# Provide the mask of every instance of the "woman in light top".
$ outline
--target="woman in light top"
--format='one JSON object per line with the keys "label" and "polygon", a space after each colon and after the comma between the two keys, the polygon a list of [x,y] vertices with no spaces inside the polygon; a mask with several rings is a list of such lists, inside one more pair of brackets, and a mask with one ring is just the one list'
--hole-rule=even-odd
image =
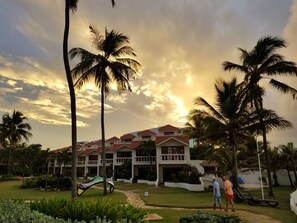
{"label": "woman in light top", "polygon": [[232,211],[235,212],[234,204],[233,199],[234,199],[233,188],[232,190],[233,185],[232,184],[227,176],[225,176],[223,177],[224,183],[224,187],[226,199],[226,207],[225,211],[228,211],[228,205],[230,201],[232,207]]}

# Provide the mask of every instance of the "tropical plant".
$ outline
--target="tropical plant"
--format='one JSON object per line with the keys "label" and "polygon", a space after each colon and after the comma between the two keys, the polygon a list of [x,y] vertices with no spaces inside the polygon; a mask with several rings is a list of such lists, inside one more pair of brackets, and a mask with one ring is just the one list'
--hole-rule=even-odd
{"label": "tropical plant", "polygon": [[[232,151],[232,165],[233,169],[232,174],[234,181],[234,186],[238,187],[238,167],[237,154],[239,145],[247,141],[254,141],[253,134],[256,132],[260,125],[257,112],[251,110],[250,105],[251,98],[244,90],[242,84],[236,85],[236,79],[234,79],[229,82],[222,81],[217,83],[215,86],[216,90],[216,107],[214,107],[208,103],[205,99],[199,97],[195,99],[195,104],[204,108],[193,110],[190,112],[189,121],[186,125],[187,126],[187,130],[192,136],[196,135],[196,140],[204,142],[208,142],[218,146],[223,145],[226,150]],[[263,123],[268,130],[274,129],[284,129],[291,126],[291,123],[281,118],[274,112],[270,110],[263,109]]]}
{"label": "tropical plant", "polygon": [[272,149],[268,149],[269,162],[270,162],[272,169],[273,175],[272,175],[274,182],[274,186],[279,186],[279,184],[277,175],[277,171],[280,167],[281,169],[281,165],[279,161],[280,157],[279,150],[276,148]]}
{"label": "tropical plant", "polygon": [[[297,186],[297,176],[296,172],[295,159],[297,156],[297,148],[294,148],[294,144],[291,142],[290,142],[286,144],[288,145],[279,145],[277,148],[280,154],[279,155],[280,158],[284,160],[283,165],[287,171],[288,175],[291,185],[291,187]],[[295,183],[293,183],[291,177],[290,172],[290,168],[291,170],[292,168],[294,175],[295,179]],[[291,168],[290,167],[290,163],[291,164]]]}
{"label": "tropical plant", "polygon": [[153,173],[153,161],[152,156],[155,156],[156,154],[156,146],[154,141],[150,140],[146,141],[143,141],[141,145],[140,144],[140,148],[143,154],[144,155],[149,157],[150,166],[150,170],[149,175],[152,175]]}
{"label": "tropical plant", "polygon": [[123,91],[125,90],[132,91],[129,81],[136,76],[140,65],[137,61],[130,57],[136,56],[132,47],[127,45],[129,41],[128,37],[113,30],[109,31],[106,28],[104,37],[95,27],[91,25],[89,26],[93,39],[93,45],[98,52],[95,54],[81,48],[74,48],[69,52],[71,60],[72,58],[79,57],[80,61],[72,70],[73,77],[76,81],[75,86],[81,88],[85,83],[91,79],[94,79],[95,85],[99,88],[101,95],[101,122],[102,144],[102,148],[104,188],[104,194],[107,195],[106,180],[106,167],[105,144],[105,133],[104,112],[105,96],[109,93],[112,83],[116,83],[118,90]]}
{"label": "tropical plant", "polygon": [[278,75],[281,76],[292,75],[297,76],[297,68],[295,63],[290,61],[286,61],[282,55],[276,53],[276,50],[286,47],[286,43],[283,39],[276,37],[268,36],[260,39],[254,48],[250,51],[240,48],[241,55],[240,56],[241,64],[237,64],[227,61],[223,62],[224,71],[231,71],[233,70],[243,72],[245,76],[244,78],[244,82],[248,91],[253,98],[253,104],[257,112],[261,126],[261,130],[263,138],[264,149],[269,187],[269,195],[274,196],[271,177],[267,145],[266,127],[263,121],[263,98],[260,92],[259,82],[264,79],[268,79],[271,86],[284,93],[289,93],[295,98],[297,90],[271,77]]}
{"label": "tropical plant", "polygon": [[9,175],[12,156],[12,150],[16,149],[16,145],[21,142],[24,141],[28,141],[31,136],[32,136],[31,131],[30,133],[31,127],[29,123],[23,122],[28,119],[20,112],[14,110],[11,117],[8,112],[2,116],[2,123],[0,123],[0,142],[8,141],[9,151],[8,159],[7,164],[7,172]]}

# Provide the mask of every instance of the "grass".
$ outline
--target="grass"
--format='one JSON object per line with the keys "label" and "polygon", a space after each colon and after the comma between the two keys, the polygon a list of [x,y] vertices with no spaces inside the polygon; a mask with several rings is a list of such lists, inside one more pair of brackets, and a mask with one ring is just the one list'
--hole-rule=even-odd
{"label": "grass", "polygon": [[[22,189],[20,188],[21,184],[21,181],[8,181],[4,182],[0,182],[0,199],[26,200],[38,200],[42,199],[61,198],[71,199],[71,196],[70,191],[42,191],[38,189]],[[82,200],[97,200],[95,199],[104,197],[102,189],[97,189],[90,188],[92,189],[87,190],[84,194],[77,198],[77,199]],[[126,196],[123,194],[115,191],[107,196],[110,198],[116,200],[122,203],[126,203]]]}
{"label": "grass", "polygon": [[[177,188],[169,188],[149,186],[145,184],[119,184],[115,187],[124,190],[132,190],[140,195],[147,205],[170,207],[174,207],[201,208],[210,208],[212,205],[212,192],[190,192],[186,190]],[[290,210],[289,201],[290,195],[295,189],[288,187],[274,187],[275,198],[268,197],[268,199],[275,199],[279,201],[279,206],[276,208],[272,208],[266,205],[256,206],[251,206],[246,203],[239,204],[235,204],[236,208],[237,209],[255,213],[267,215],[284,223],[296,223],[297,219],[296,215]],[[171,217],[172,216],[179,217],[179,212],[175,210],[173,211],[168,211],[169,215],[165,210],[165,216]],[[256,197],[261,197],[261,190],[252,190],[251,193]],[[145,191],[150,193],[148,197],[143,196]],[[224,196],[222,196],[222,204],[225,204]],[[268,191],[265,191],[265,194],[268,194]],[[160,210],[156,210],[156,212]]]}
{"label": "grass", "polygon": [[[212,203],[212,192],[190,192],[184,189],[174,188],[156,187],[143,184],[138,184],[116,183],[114,192],[108,195],[108,197],[122,203],[126,203],[126,199],[125,195],[119,192],[116,192],[117,189],[126,190],[131,190],[139,194],[141,198],[145,201],[147,205],[152,205],[168,207],[184,207],[197,209],[211,207]],[[273,199],[277,199],[280,203],[277,208],[272,208],[265,205],[261,206],[251,206],[245,203],[240,204],[236,204],[236,209],[243,210],[254,213],[267,215],[284,223],[297,223],[297,217],[290,211],[289,202],[289,194],[295,190],[289,187],[278,187],[273,189],[276,195]],[[0,182],[0,199],[30,200],[34,200],[56,198],[63,198],[70,199],[70,191],[65,191],[58,192],[50,191],[41,191],[37,189],[20,189],[21,181],[9,181],[7,182]],[[187,214],[194,213],[196,212],[192,210],[174,210],[165,208],[165,209],[146,210],[151,213],[157,213],[165,219],[156,221],[156,223],[163,223],[167,222],[174,223],[179,223],[179,218]],[[104,197],[102,189],[93,189],[91,188],[85,192],[82,196],[76,199],[90,201]],[[261,190],[250,191],[255,197],[261,197]],[[148,192],[149,196],[144,198],[144,192]],[[222,202],[224,206],[225,201],[223,197]],[[264,194],[268,194],[266,190]]]}

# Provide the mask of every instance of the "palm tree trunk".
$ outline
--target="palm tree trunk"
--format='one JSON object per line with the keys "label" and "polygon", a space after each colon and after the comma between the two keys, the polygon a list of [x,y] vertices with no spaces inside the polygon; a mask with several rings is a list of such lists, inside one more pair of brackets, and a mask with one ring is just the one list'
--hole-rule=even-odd
{"label": "palm tree trunk", "polygon": [[294,188],[294,186],[290,173],[289,168],[287,165],[286,169],[290,183],[291,187]]}
{"label": "palm tree trunk", "polygon": [[101,123],[102,141],[102,146],[103,170],[103,181],[104,195],[107,195],[107,190],[106,173],[106,161],[105,144],[105,134],[104,117],[104,91],[105,87],[103,82],[102,84],[101,89]]}
{"label": "palm tree trunk", "polygon": [[294,175],[295,179],[294,185],[296,188],[297,184],[297,177],[295,165],[293,157],[291,155],[291,159],[293,170]]}
{"label": "palm tree trunk", "polygon": [[274,167],[272,171],[273,171],[274,187],[275,186],[279,186],[279,184],[277,176],[276,170]]}
{"label": "palm tree trunk", "polygon": [[232,146],[233,162],[233,169],[232,173],[233,177],[231,178],[233,178],[233,182],[234,188],[239,188],[238,179],[238,170],[237,153],[237,145],[233,136],[231,136]]}
{"label": "palm tree trunk", "polygon": [[76,170],[77,148],[76,149],[77,139],[76,114],[76,104],[74,87],[69,63],[68,52],[68,41],[69,31],[70,21],[69,17],[70,4],[70,0],[66,0],[65,3],[65,24],[63,42],[63,57],[66,75],[69,89],[70,96],[71,112],[71,118],[72,124],[71,122],[72,129],[71,134],[72,132],[72,153],[71,186],[71,198],[73,199],[78,196],[77,195],[77,186],[76,179],[77,175]]}
{"label": "palm tree trunk", "polygon": [[12,147],[10,146],[8,153],[7,168],[7,174],[10,174],[10,168],[12,153]]}
{"label": "palm tree trunk", "polygon": [[263,144],[264,154],[266,165],[267,175],[268,179],[268,183],[269,189],[268,196],[274,196],[272,181],[271,174],[269,159],[268,150],[266,133],[266,129],[265,125],[263,121],[262,113],[263,107],[263,102],[262,97],[259,97],[260,109],[257,101],[255,101],[255,107],[258,114],[262,132],[263,138]]}

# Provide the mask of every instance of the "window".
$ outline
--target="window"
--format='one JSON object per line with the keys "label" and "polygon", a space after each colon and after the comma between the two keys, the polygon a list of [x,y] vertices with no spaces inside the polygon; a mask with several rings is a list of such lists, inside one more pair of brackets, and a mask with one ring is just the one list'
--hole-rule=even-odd
{"label": "window", "polygon": [[151,139],[151,136],[142,136],[143,141],[144,140],[148,140]]}
{"label": "window", "polygon": [[184,147],[182,146],[162,146],[161,149],[161,153],[164,154],[184,154]]}
{"label": "window", "polygon": [[131,151],[121,151],[117,152],[117,157],[131,157],[132,156]]}
{"label": "window", "polygon": [[98,155],[89,155],[89,160],[98,160]]}
{"label": "window", "polygon": [[174,132],[164,132],[164,135],[174,135]]}
{"label": "window", "polygon": [[[106,153],[106,159],[113,159],[113,153]],[[103,158],[102,155],[101,153],[101,158]]]}
{"label": "window", "polygon": [[83,156],[79,156],[78,159],[78,161],[85,161],[85,157]]}

